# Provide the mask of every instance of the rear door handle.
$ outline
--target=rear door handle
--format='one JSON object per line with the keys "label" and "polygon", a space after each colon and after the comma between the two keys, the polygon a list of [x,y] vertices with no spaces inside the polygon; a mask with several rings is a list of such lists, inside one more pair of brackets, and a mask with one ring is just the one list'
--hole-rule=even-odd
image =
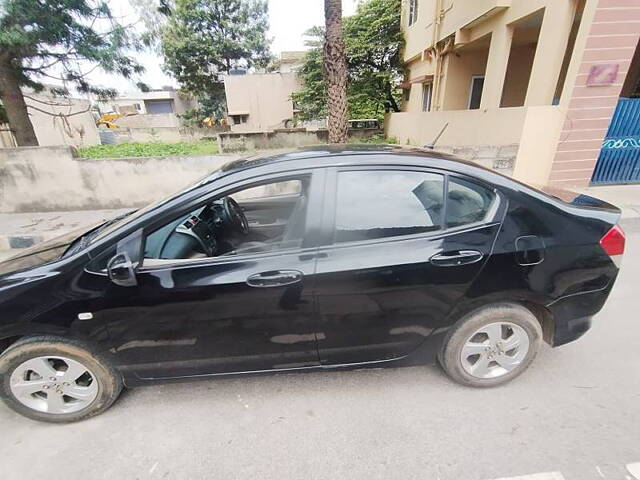
{"label": "rear door handle", "polygon": [[280,271],[271,271],[263,272],[252,275],[247,278],[246,282],[249,286],[259,288],[264,288],[284,286],[300,282],[302,280],[303,276],[302,272],[295,270],[282,270]]}
{"label": "rear door handle", "polygon": [[433,265],[442,267],[463,265],[475,263],[479,261],[483,258],[483,254],[481,252],[473,250],[461,250],[457,251],[446,252],[437,254],[431,257],[430,261]]}

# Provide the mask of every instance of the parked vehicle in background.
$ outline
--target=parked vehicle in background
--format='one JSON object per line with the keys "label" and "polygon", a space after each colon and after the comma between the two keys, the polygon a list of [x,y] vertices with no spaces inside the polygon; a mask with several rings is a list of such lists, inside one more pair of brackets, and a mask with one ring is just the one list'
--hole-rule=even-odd
{"label": "parked vehicle in background", "polygon": [[75,421],[102,412],[116,400],[122,388],[178,379],[208,378],[220,375],[371,365],[408,365],[438,359],[445,371],[461,385],[491,387],[513,379],[531,364],[543,340],[555,347],[573,341],[589,330],[593,316],[603,307],[616,279],[625,239],[618,224],[620,209],[594,198],[565,192],[544,193],[479,166],[429,151],[387,147],[326,147],[231,162],[195,185],[166,200],[84,232],[48,242],[0,265],[0,370],[3,398],[10,407],[29,418],[54,422]]}

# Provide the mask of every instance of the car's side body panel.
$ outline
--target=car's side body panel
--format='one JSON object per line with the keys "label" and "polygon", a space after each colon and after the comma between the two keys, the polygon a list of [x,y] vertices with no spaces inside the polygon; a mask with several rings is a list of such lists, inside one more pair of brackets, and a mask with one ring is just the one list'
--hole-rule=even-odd
{"label": "car's side body panel", "polygon": [[[398,358],[432,358],[448,326],[472,309],[488,303],[511,301],[544,309],[553,321],[552,343],[560,345],[576,338],[588,328],[591,316],[601,310],[619,270],[597,242],[618,219],[620,212],[589,201],[579,206],[557,200],[493,172],[437,154],[397,151],[348,149],[335,152],[320,150],[267,161],[237,162],[213,175],[209,180],[135,216],[82,251],[49,264],[0,277],[0,340],[24,335],[51,334],[82,338],[113,358],[131,385],[162,378],[274,369],[319,368],[346,363],[375,362]],[[236,184],[246,184],[263,177],[283,175],[295,171],[318,171],[356,165],[422,168],[469,177],[497,188],[504,208],[498,221],[456,232],[361,245],[332,246],[323,227],[328,219],[323,200],[314,203],[303,249],[271,260],[274,269],[295,269],[313,281],[260,293],[245,284],[255,258],[168,269],[141,269],[138,287],[116,287],[105,275],[85,270],[87,265],[112,251],[117,242],[137,231],[154,228],[200,201]],[[428,262],[433,252],[472,246],[483,252],[483,261],[454,270],[438,269]],[[325,352],[327,360],[322,366],[316,353]],[[369,332],[363,347],[362,331]]]}
{"label": "car's side body panel", "polygon": [[[420,173],[443,175],[443,184],[446,188],[449,171],[402,166],[380,168],[378,164],[367,165],[367,158],[362,158],[357,167],[333,168],[327,176],[327,194],[325,198],[325,215],[319,250],[315,292],[317,307],[318,335],[318,350],[321,363],[326,366],[363,362],[372,362],[403,358],[417,350],[434,331],[450,324],[449,314],[456,304],[465,298],[467,290],[491,256],[493,245],[508,204],[506,198],[496,191],[493,204],[487,218],[479,223],[450,229],[442,228],[436,232],[342,243],[334,243],[337,210],[340,206],[336,200],[337,177],[343,172],[385,172]],[[480,255],[468,263],[439,265],[432,261],[436,256],[461,251],[472,251]]]}
{"label": "car's side body panel", "polygon": [[[448,314],[465,295],[469,286],[479,273],[490,254],[500,223],[444,235],[355,245],[337,246],[320,250],[317,271],[316,288],[319,356],[323,364],[339,364],[400,358],[412,352],[436,329],[446,325]],[[475,263],[442,267],[432,264],[429,259],[443,252],[470,249],[483,253],[483,258]]]}
{"label": "car's side body panel", "polygon": [[[203,375],[236,371],[248,371],[311,366],[318,364],[313,321],[313,277],[316,259],[311,249],[245,258],[230,259],[183,266],[145,268],[138,275],[138,285],[134,287],[109,287],[105,294],[109,304],[97,314],[107,325],[112,339],[114,353],[119,362],[141,379]],[[269,288],[257,288],[247,285],[247,278],[260,271],[286,270],[298,272],[302,277],[296,284]]]}

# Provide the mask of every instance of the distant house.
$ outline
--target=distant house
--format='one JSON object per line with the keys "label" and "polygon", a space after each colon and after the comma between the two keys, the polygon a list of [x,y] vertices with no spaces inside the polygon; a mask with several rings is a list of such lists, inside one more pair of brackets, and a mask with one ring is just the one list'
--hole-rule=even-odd
{"label": "distant house", "polygon": [[301,89],[301,83],[296,72],[302,64],[304,57],[304,52],[283,52],[277,66],[278,72],[248,74],[243,71],[235,71],[231,74],[224,76],[224,82],[228,113],[228,119],[232,132],[265,132],[284,127],[293,117],[295,109],[291,94]]}
{"label": "distant house", "polygon": [[166,87],[162,89],[130,94],[125,94],[108,101],[98,103],[98,107],[101,113],[105,113],[114,112],[126,115],[137,114],[172,114],[179,115],[194,107],[196,103],[194,99],[182,95],[177,91],[171,87]]}

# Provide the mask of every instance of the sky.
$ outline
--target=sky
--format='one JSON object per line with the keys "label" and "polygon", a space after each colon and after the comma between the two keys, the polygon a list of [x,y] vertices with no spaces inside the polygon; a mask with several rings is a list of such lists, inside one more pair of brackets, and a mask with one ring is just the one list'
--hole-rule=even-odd
{"label": "sky", "polygon": [[[322,25],[324,21],[324,0],[269,0],[269,17],[270,25],[269,36],[272,40],[271,49],[273,54],[277,56],[283,51],[298,50],[304,50],[304,32],[316,25]],[[145,66],[146,72],[139,78],[153,89],[168,85],[177,86],[176,81],[162,71],[162,58],[155,53],[145,52],[136,55],[137,60]],[[134,82],[115,75],[109,75],[97,71],[87,77],[91,82],[101,86],[115,88],[121,93],[137,91]],[[120,17],[121,23],[125,24],[136,21],[137,15],[127,0],[112,0],[108,3],[113,13]],[[343,15],[352,15],[355,11],[358,0],[343,0]]]}

